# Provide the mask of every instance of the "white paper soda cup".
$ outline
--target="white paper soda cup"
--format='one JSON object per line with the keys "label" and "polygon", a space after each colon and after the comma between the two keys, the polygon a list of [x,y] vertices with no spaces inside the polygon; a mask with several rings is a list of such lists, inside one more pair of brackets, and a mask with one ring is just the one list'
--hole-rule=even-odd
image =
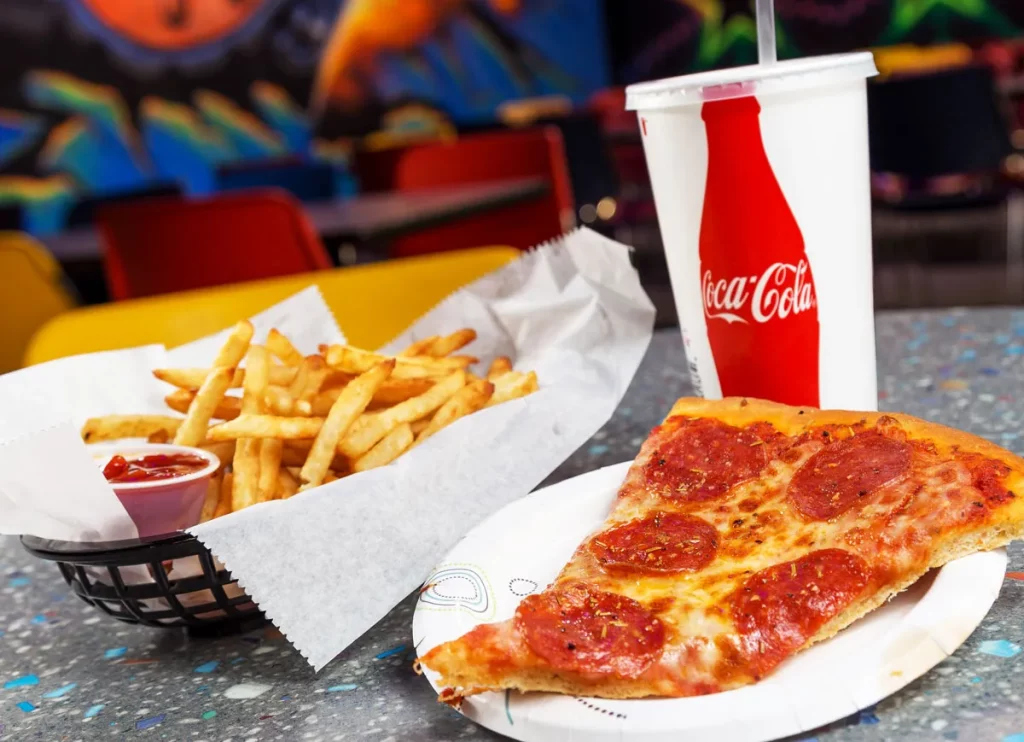
{"label": "white paper soda cup", "polygon": [[832,408],[875,410],[877,405],[873,306],[866,78],[877,72],[870,52],[810,58],[723,70],[634,85],[627,88],[627,108],[637,112],[689,366],[699,393],[708,398],[751,396],[787,403]]}

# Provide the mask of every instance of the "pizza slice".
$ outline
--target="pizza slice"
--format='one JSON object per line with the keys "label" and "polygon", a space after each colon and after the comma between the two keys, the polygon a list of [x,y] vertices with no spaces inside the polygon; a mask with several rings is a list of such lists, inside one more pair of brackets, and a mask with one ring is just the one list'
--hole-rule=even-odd
{"label": "pizza slice", "polygon": [[980,438],[904,415],[814,410],[734,397],[720,401],[681,399],[643,445],[602,528],[584,541],[550,587],[523,600],[511,620],[479,626],[457,640],[440,645],[421,658],[422,665],[439,673],[445,702],[487,690],[547,691],[612,698],[701,695],[731,689],[762,679],[787,657],[834,634],[912,584],[930,569],[977,551],[1001,547],[1024,532],[1024,460]]}

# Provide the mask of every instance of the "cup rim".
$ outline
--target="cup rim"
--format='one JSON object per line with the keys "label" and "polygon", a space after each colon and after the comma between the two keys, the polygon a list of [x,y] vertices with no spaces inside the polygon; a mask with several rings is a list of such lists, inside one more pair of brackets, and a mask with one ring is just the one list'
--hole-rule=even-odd
{"label": "cup rim", "polygon": [[643,112],[701,104],[707,100],[717,100],[754,95],[765,95],[812,87],[866,79],[878,73],[872,53],[868,51],[806,57],[785,60],[769,65],[755,64],[701,72],[633,84],[626,87],[626,110]]}
{"label": "cup rim", "polygon": [[[213,453],[204,449],[188,446],[142,442],[133,443],[129,442],[108,441],[85,445],[93,458],[102,461],[104,457],[108,458],[118,454],[127,456],[166,453],[188,453],[202,457],[208,462],[206,467],[194,472],[164,479],[147,481],[122,483],[108,482],[109,486],[119,493],[129,493],[152,489],[162,488],[172,485],[179,485],[210,477],[221,465],[220,459]],[[96,453],[101,454],[97,458]]]}

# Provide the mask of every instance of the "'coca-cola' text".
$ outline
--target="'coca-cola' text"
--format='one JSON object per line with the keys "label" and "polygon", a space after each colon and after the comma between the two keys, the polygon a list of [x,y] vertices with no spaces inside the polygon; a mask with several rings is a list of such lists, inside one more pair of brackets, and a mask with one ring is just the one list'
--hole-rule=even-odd
{"label": "'coca-cola' text", "polygon": [[708,319],[722,319],[729,323],[737,322],[746,324],[750,322],[765,323],[776,317],[781,319],[807,311],[816,306],[816,300],[813,282],[806,259],[796,264],[777,262],[771,265],[760,275],[715,279],[710,269],[703,272],[702,289],[705,314]]}

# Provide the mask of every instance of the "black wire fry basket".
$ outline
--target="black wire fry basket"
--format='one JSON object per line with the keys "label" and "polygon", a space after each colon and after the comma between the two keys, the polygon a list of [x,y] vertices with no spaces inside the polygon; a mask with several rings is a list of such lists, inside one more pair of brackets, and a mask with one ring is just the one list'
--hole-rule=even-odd
{"label": "black wire fry basket", "polygon": [[110,616],[124,622],[160,628],[185,628],[195,636],[218,636],[250,630],[263,624],[266,620],[262,612],[231,575],[197,539],[186,533],[175,534],[115,542],[83,543],[48,540],[27,536],[20,538],[24,548],[38,558],[56,563],[65,580],[79,598]]}

